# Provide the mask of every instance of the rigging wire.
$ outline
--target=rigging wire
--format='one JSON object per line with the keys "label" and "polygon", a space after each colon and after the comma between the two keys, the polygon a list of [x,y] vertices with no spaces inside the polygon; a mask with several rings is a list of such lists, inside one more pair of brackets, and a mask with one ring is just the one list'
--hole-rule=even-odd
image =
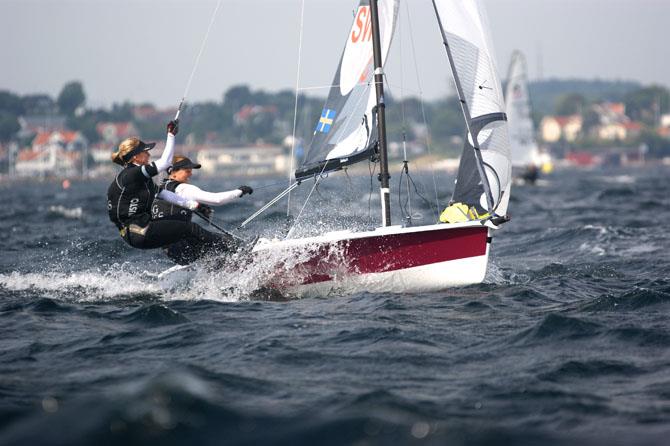
{"label": "rigging wire", "polygon": [[307,197],[301,209],[291,226],[285,237],[286,240],[291,236],[296,226],[300,220],[300,218],[312,194],[316,188],[323,177],[322,176],[326,166],[325,163],[322,170],[318,176],[315,176],[315,180],[314,184]]}
{"label": "rigging wire", "polygon": [[285,183],[283,180],[281,181],[275,182],[261,186],[254,187],[255,192],[256,191],[278,186],[280,185],[284,185]]}
{"label": "rigging wire", "polygon": [[[300,24],[299,35],[298,56],[297,69],[296,82],[293,125],[291,147],[290,165],[288,175],[288,182],[290,187],[291,181],[291,177],[294,167],[294,161],[296,138],[297,116],[297,112],[299,96],[300,79],[302,48],[304,25],[304,16],[305,0],[302,0],[301,5]],[[290,217],[290,211],[291,195],[289,191],[287,202],[287,217]]]}
{"label": "rigging wire", "polygon": [[[414,182],[410,178],[407,155],[406,140],[407,125],[404,100],[405,100],[404,78],[403,33],[402,20],[398,20],[398,24],[400,61],[400,95],[402,123],[402,136],[403,158],[403,165],[399,176],[398,197],[399,207],[403,216],[410,226],[414,216],[412,212],[410,181]],[[403,206],[401,197],[403,176],[407,176],[407,197]],[[417,213],[416,218],[422,218]]]}
{"label": "rigging wire", "polygon": [[186,97],[187,97],[196,71],[199,65],[200,59],[203,53],[213,25],[219,10],[222,4],[223,0],[218,0],[217,4],[214,11],[212,15],[204,37],[197,55],[191,72],[189,77],[181,100],[174,120],[178,119],[181,109]]}
{"label": "rigging wire", "polygon": [[[415,45],[413,35],[413,29],[409,10],[409,6],[405,6],[408,21],[410,40],[411,45],[416,78],[419,90],[419,94],[421,107],[422,116],[427,133],[426,144],[429,154],[432,155],[432,151],[430,141],[430,131],[427,122],[424,103],[421,83],[418,68]],[[439,218],[439,210],[441,207],[439,202],[436,179],[435,178],[435,170],[431,162],[431,173],[434,189],[435,199],[437,210],[436,218]]]}

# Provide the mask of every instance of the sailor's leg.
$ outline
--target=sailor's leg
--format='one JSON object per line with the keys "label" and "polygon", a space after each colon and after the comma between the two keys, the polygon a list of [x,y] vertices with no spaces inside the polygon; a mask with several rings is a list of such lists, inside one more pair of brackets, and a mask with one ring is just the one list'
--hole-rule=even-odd
{"label": "sailor's leg", "polygon": [[185,239],[189,239],[192,235],[193,231],[191,227],[192,223],[184,221],[176,220],[163,219],[161,220],[154,220],[149,223],[144,239],[143,248],[150,249],[167,246]]}
{"label": "sailor's leg", "polygon": [[177,220],[162,219],[150,222],[142,242],[142,248],[147,249],[162,247],[167,247],[166,254],[175,262],[181,264],[188,264],[205,254],[212,252],[223,252],[236,250],[238,245],[234,238],[227,234],[220,234],[211,232],[192,222]]}
{"label": "sailor's leg", "polygon": [[193,229],[195,236],[206,245],[213,245],[220,249],[229,250],[234,250],[238,248],[239,244],[232,235],[225,233],[215,233],[207,230],[196,224],[193,224],[194,228]]}

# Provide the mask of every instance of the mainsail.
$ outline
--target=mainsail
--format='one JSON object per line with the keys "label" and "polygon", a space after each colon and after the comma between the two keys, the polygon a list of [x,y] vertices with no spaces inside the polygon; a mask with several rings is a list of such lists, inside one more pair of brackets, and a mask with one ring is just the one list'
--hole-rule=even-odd
{"label": "mainsail", "polygon": [[[373,77],[373,54],[371,17],[369,0],[360,0],[334,80],[320,116],[316,123],[312,139],[309,143],[305,157],[295,174],[297,180],[321,173],[337,170],[347,165],[369,158],[377,142],[377,128],[373,111],[376,105],[376,101]],[[390,47],[398,11],[398,0],[379,0],[379,21],[383,63],[385,61]]]}
{"label": "mainsail", "polygon": [[509,69],[505,100],[507,105],[506,112],[508,119],[512,158],[512,166],[525,167],[538,161],[538,147],[534,135],[534,128],[530,113],[530,105],[526,64],[525,58],[522,53],[515,51],[512,56]]}
{"label": "mainsail", "polygon": [[[484,9],[480,0],[433,0],[435,9],[450,59],[468,127],[468,131],[452,201],[460,202],[502,215],[506,213],[511,183],[511,157],[502,90],[494,60],[492,43],[488,33],[488,24]],[[477,157],[478,149],[481,157]]]}

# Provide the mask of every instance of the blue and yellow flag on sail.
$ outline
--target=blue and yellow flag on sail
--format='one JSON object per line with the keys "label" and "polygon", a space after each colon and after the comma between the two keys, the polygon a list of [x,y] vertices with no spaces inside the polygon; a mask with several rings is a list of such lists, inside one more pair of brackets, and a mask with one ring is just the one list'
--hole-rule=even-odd
{"label": "blue and yellow flag on sail", "polygon": [[316,127],[315,132],[328,133],[330,130],[336,115],[336,111],[331,109],[323,109],[321,116],[318,122]]}

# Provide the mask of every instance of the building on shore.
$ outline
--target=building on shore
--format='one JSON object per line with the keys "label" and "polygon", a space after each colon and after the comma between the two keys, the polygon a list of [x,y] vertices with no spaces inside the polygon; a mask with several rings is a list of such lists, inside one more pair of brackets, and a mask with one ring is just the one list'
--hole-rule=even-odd
{"label": "building on shore", "polygon": [[19,151],[16,157],[13,172],[19,176],[32,176],[40,178],[55,176],[62,177],[73,176],[79,174],[85,166],[88,149],[88,142],[81,132],[67,131],[54,131],[52,132],[40,132],[34,137],[31,148]]}
{"label": "building on shore", "polygon": [[202,149],[197,152],[197,162],[201,164],[203,173],[211,175],[232,176],[256,176],[271,175],[287,172],[290,166],[291,156],[284,147],[272,145],[223,147]]}
{"label": "building on shore", "polygon": [[572,142],[576,140],[582,130],[583,121],[581,115],[571,115],[567,116],[545,116],[542,120],[540,126],[541,135],[543,140],[550,143],[557,142],[562,140]]}

